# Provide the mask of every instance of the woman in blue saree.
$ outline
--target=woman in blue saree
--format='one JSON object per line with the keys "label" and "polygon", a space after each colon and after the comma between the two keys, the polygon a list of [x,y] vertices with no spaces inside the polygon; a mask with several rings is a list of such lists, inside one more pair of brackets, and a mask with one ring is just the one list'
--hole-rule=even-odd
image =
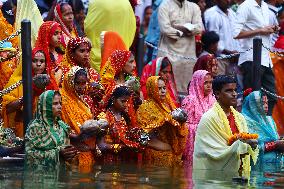
{"label": "woman in blue saree", "polygon": [[260,151],[258,164],[263,165],[267,163],[278,163],[283,161],[283,158],[281,154],[283,152],[284,140],[280,140],[280,138],[277,132],[277,128],[275,123],[272,117],[267,115],[268,107],[267,96],[259,91],[254,91],[245,97],[242,109],[242,113],[247,121],[248,128],[250,133],[256,133],[259,135],[258,140]]}

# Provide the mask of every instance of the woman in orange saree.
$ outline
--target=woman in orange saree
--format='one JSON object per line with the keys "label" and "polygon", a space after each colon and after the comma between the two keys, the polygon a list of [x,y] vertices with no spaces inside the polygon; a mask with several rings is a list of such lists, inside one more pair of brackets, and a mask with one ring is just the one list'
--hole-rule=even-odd
{"label": "woman in orange saree", "polygon": [[51,65],[52,72],[54,72],[57,83],[59,84],[61,79],[62,79],[62,74],[63,72],[61,64],[63,58],[63,54],[65,54],[59,48],[61,43],[62,31],[60,26],[57,22],[51,21],[47,21],[42,24],[39,29],[38,33],[38,37],[35,44],[35,47],[43,49],[46,55],[46,59]]}
{"label": "woman in orange saree", "polygon": [[[75,134],[80,134],[80,127],[88,120],[93,120],[93,115],[89,106],[84,100],[84,97],[88,80],[87,73],[84,69],[78,66],[73,66],[69,71],[64,77],[63,86],[60,92],[62,95],[62,120],[69,125]],[[91,168],[94,163],[94,156],[91,150],[86,152],[80,152],[78,159],[79,169],[84,172],[89,172]],[[93,137],[84,142],[92,149],[95,149],[96,145],[96,139]]]}
{"label": "woman in orange saree", "polygon": [[150,140],[148,146],[145,151],[144,157],[144,161],[149,164],[152,164],[162,166],[172,166],[181,163],[181,159],[182,155],[185,145],[186,141],[187,131],[185,124],[174,119],[171,113],[177,108],[169,96],[167,92],[165,82],[158,76],[152,76],[148,78],[146,85],[148,98],[138,109],[137,112],[137,121],[140,127],[145,131],[151,135]]}
{"label": "woman in orange saree", "polygon": [[12,43],[8,42],[3,42],[5,43],[0,44],[0,90],[2,90],[9,80],[11,76],[15,70],[18,64],[19,58],[20,53],[14,48],[12,47]]}
{"label": "woman in orange saree", "polygon": [[[283,80],[284,68],[283,64],[284,58],[275,54],[271,53],[271,57],[273,65],[273,68],[275,76],[275,80],[277,95],[282,96],[284,96],[284,82]],[[275,121],[279,135],[284,135],[284,116],[283,118],[284,112],[284,101],[280,99],[278,99],[276,104],[273,110],[273,112],[272,116]],[[281,27],[281,29],[279,33],[279,37],[275,43],[274,47],[280,49],[284,50],[284,22],[282,22]]]}
{"label": "woman in orange saree", "polygon": [[[15,71],[9,80],[5,88],[7,88],[15,84],[17,87],[12,90],[7,94],[3,96],[3,107],[2,114],[4,123],[4,127],[13,129],[18,137],[23,137],[24,135],[22,115],[23,101],[22,99],[23,95],[23,87],[21,82],[22,80],[22,64],[19,64]],[[54,78],[50,71],[50,63],[45,59],[46,55],[42,49],[34,48],[32,52],[32,71],[34,77],[41,74],[46,74],[50,77],[49,82],[46,86],[41,86],[40,88],[33,83],[33,110],[35,110],[35,106],[38,98],[43,91],[48,90],[58,90],[58,87]]]}
{"label": "woman in orange saree", "polygon": [[[75,38],[71,38],[68,43],[62,63],[63,69],[63,74],[67,74],[68,71],[74,66],[79,66],[87,71],[89,79],[88,82],[88,87],[87,85],[88,91],[86,92],[94,94],[95,95],[87,95],[85,96],[85,100],[89,105],[95,117],[100,113],[100,102],[101,98],[97,98],[102,90],[97,90],[97,87],[92,87],[95,86],[101,86],[99,83],[100,78],[98,73],[97,73],[95,69],[91,68],[90,63],[90,55],[91,45],[90,41],[86,38],[82,37],[77,37]],[[90,90],[94,89],[94,91]],[[91,96],[92,98],[89,97]]]}

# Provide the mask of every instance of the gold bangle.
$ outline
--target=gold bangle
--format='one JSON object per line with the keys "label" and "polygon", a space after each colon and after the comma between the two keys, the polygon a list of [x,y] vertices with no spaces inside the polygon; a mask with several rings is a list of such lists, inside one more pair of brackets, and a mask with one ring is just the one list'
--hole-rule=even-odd
{"label": "gold bangle", "polygon": [[118,144],[114,144],[113,143],[112,148],[114,152],[114,153],[118,153],[120,150],[120,145]]}

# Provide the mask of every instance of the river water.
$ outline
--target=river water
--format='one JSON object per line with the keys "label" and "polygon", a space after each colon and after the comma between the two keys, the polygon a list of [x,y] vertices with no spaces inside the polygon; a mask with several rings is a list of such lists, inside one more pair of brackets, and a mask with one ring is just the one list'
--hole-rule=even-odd
{"label": "river water", "polygon": [[14,164],[4,164],[0,166],[0,188],[15,189],[21,188],[34,189],[55,189],[59,188],[74,189],[100,189],[109,188],[120,189],[124,188],[131,189],[151,189],[158,188],[169,189],[198,188],[205,189],[240,188],[284,188],[284,170],[281,166],[267,165],[252,171],[249,183],[233,180],[232,177],[235,177],[231,173],[218,171],[191,171],[191,169],[180,166],[181,167],[168,168],[162,167],[129,165],[125,164],[119,165],[96,165],[90,173],[82,173],[77,170],[78,169],[62,167],[58,169],[46,170],[26,170],[22,164]]}

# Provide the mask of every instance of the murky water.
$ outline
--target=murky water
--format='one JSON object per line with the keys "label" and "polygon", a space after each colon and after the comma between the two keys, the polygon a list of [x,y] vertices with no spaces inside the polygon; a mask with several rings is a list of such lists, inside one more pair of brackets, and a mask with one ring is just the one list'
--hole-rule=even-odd
{"label": "murky water", "polygon": [[25,170],[22,164],[8,164],[0,166],[0,188],[7,188],[16,189],[20,188],[35,189],[54,189],[58,188],[87,189],[100,189],[109,188],[120,189],[125,188],[132,189],[148,189],[161,188],[165,189],[194,188],[210,189],[235,188],[284,188],[284,171],[279,165],[278,167],[269,165],[265,166],[256,170],[252,171],[251,178],[249,184],[235,181],[232,180],[233,175],[227,172],[213,171],[195,171],[193,172],[189,169],[182,167],[167,168],[151,166],[123,165],[116,166],[114,165],[106,165],[102,166],[96,165],[91,173],[80,173],[75,169],[62,168],[51,170]]}

